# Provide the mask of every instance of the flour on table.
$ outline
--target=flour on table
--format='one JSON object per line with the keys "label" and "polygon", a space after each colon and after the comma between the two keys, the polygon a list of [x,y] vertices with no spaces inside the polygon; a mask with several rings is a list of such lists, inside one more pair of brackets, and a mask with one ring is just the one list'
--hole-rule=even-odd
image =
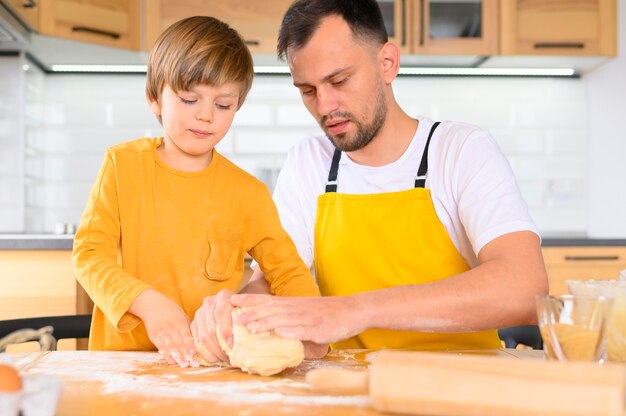
{"label": "flour on table", "polygon": [[[294,414],[300,406],[348,406],[371,407],[371,400],[367,395],[345,396],[330,395],[317,391],[310,391],[310,384],[282,378],[264,379],[241,375],[240,379],[221,378],[211,379],[210,374],[223,374],[221,368],[181,368],[175,365],[168,366],[157,352],[63,351],[56,351],[39,360],[35,366],[26,368],[25,375],[42,374],[52,377],[58,377],[64,383],[70,383],[87,386],[94,382],[100,385],[101,395],[122,395],[123,401],[130,395],[138,394],[153,398],[191,399],[237,406],[253,404],[287,404],[286,408],[276,407],[275,414]],[[314,360],[305,362],[296,370],[305,373],[311,368],[332,367],[336,365],[336,361],[326,361]],[[27,354],[20,354],[15,357],[15,366],[25,365],[33,359]],[[197,375],[189,379],[188,375]]]}
{"label": "flour on table", "polygon": [[[245,372],[267,376],[276,374],[287,368],[299,365],[304,360],[304,350],[302,341],[282,338],[278,336],[272,331],[267,331],[259,333],[250,333],[245,326],[233,324],[233,349],[229,347],[226,341],[221,338],[219,331],[217,333],[219,344],[229,357],[230,366],[239,368]],[[242,308],[234,308],[232,313],[233,323],[238,315],[242,313]],[[217,364],[206,362],[199,357],[198,361],[202,365],[213,366]],[[216,365],[225,365],[221,363]]]}

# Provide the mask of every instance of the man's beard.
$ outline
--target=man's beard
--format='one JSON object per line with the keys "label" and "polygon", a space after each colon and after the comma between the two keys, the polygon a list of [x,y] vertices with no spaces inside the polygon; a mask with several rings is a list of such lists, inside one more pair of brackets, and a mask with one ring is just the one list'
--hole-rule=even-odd
{"label": "man's beard", "polygon": [[323,126],[326,124],[327,116],[323,116],[320,123],[327,136],[335,146],[342,151],[347,152],[355,151],[363,148],[369,144],[378,134],[384,124],[387,113],[387,107],[384,95],[381,90],[378,91],[375,112],[372,121],[368,124],[364,124],[356,119],[352,113],[346,112],[337,112],[332,114],[333,117],[342,118],[349,120],[354,123],[356,127],[356,131],[352,139],[346,133],[342,133],[336,136],[332,136]]}

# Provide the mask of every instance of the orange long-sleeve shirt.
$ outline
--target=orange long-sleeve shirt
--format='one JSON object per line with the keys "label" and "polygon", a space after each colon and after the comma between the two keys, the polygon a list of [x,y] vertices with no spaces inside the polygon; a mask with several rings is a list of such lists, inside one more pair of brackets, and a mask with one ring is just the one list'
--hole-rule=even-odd
{"label": "orange long-sleeve shirt", "polygon": [[211,164],[201,171],[189,173],[170,168],[159,159],[156,150],[163,138],[145,138],[111,147],[108,151],[90,195],[74,240],[73,259],[77,279],[95,303],[89,346],[92,350],[154,350],[141,320],[128,312],[130,305],[140,293],[149,288],[155,289],[177,302],[191,319],[205,297],[224,289],[237,290],[242,275],[245,253],[249,253],[259,264],[269,282],[272,293],[284,296],[309,296],[319,294],[312,275],[300,258],[292,241],[282,228],[269,191],[262,183],[227,160],[214,150]]}

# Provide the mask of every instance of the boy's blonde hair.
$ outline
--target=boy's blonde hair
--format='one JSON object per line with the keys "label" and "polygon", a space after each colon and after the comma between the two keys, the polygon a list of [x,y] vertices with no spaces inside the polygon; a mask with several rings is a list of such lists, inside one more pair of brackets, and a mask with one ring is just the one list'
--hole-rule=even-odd
{"label": "boy's blonde hair", "polygon": [[146,94],[150,101],[158,101],[165,86],[169,85],[175,92],[188,91],[195,85],[202,84],[220,86],[228,82],[237,82],[242,84],[237,109],[241,107],[252,85],[253,73],[253,63],[251,54],[238,32],[220,20],[207,16],[195,16],[180,20],[167,28],[156,41],[150,53],[147,69]]}

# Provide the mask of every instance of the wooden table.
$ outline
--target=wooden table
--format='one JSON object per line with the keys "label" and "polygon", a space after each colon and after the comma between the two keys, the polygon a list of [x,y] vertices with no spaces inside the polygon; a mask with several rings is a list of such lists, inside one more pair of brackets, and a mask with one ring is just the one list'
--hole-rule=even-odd
{"label": "wooden table", "polygon": [[[149,415],[153,416],[198,415],[278,415],[287,414],[300,416],[313,415],[376,415],[381,414],[372,409],[370,399],[364,395],[332,395],[315,392],[304,381],[304,375],[311,369],[323,367],[334,367],[350,369],[366,369],[379,352],[370,350],[335,350],[322,360],[306,360],[299,366],[272,377],[253,376],[234,369],[215,367],[183,368],[168,365],[156,352],[112,352],[60,351],[50,352],[42,356],[36,353],[14,355],[16,365],[23,368],[23,374],[43,374],[59,378],[64,385],[57,409],[58,416],[85,415]],[[543,351],[502,349],[502,350],[451,352],[456,353],[501,356],[513,359],[537,359],[543,356]],[[29,364],[34,358],[40,358]]]}

